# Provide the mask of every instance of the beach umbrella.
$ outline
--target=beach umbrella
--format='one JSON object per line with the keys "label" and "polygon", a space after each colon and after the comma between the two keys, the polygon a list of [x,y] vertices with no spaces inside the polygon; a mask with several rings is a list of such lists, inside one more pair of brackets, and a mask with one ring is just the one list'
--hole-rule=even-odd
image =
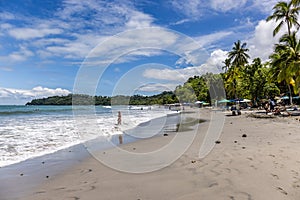
{"label": "beach umbrella", "polygon": [[285,100],[290,98],[288,96],[284,96],[280,98],[283,99]]}
{"label": "beach umbrella", "polygon": [[252,101],[248,99],[244,99],[240,102],[247,102],[245,103],[250,102]]}
{"label": "beach umbrella", "polygon": [[232,101],[225,99],[221,99],[223,100],[218,101],[218,103],[228,103]]}
{"label": "beach umbrella", "polygon": [[195,104],[202,104],[204,102],[200,101],[196,101]]}

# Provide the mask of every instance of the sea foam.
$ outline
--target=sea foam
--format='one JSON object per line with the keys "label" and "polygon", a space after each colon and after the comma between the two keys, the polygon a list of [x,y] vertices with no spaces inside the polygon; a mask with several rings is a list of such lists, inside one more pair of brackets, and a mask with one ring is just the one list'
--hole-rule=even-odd
{"label": "sea foam", "polygon": [[[170,111],[157,107],[140,107],[143,109],[131,109],[127,107],[105,108],[99,107],[91,110],[87,109],[81,109],[73,108],[74,113],[70,112],[71,106],[65,109],[59,108],[60,112],[39,112],[19,115],[9,114],[11,115],[0,116],[0,166],[4,166],[19,162],[31,158],[47,154],[96,138],[103,136],[107,139],[116,134],[121,134],[126,130],[131,129],[141,123],[146,122],[152,119],[167,115]],[[122,114],[122,124],[117,126],[117,113],[120,110]]]}

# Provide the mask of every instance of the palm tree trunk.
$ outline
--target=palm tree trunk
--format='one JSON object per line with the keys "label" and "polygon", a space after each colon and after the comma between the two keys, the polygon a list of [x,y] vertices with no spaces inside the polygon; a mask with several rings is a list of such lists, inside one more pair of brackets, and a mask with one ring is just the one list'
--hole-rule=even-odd
{"label": "palm tree trunk", "polygon": [[290,36],[291,35],[290,30],[290,25],[289,21],[287,21],[288,31],[288,35]]}
{"label": "palm tree trunk", "polygon": [[292,96],[290,84],[288,82],[287,86],[288,84],[289,95],[290,105],[292,105]]}

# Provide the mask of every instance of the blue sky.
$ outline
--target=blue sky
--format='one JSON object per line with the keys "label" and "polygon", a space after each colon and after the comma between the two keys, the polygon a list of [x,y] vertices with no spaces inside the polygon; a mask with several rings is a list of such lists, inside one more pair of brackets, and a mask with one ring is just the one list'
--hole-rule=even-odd
{"label": "blue sky", "polygon": [[173,90],[175,86],[184,82],[188,77],[208,72],[220,73],[227,52],[232,48],[233,43],[239,39],[247,43],[250,50],[251,60],[259,56],[265,61],[268,57],[277,38],[272,37],[274,22],[265,22],[266,17],[271,13],[276,0],[191,0],[187,1],[173,0],[150,1],[146,0],[126,1],[121,0],[113,1],[91,0],[0,0],[0,104],[22,104],[34,98],[56,95],[64,95],[76,91],[99,95],[130,94],[152,94],[167,90]]}

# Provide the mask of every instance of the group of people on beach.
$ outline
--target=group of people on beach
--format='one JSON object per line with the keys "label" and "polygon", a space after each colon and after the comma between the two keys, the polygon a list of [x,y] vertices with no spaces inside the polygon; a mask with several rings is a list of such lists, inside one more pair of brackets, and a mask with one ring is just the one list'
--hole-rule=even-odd
{"label": "group of people on beach", "polygon": [[[271,113],[273,113],[275,115],[281,115],[283,111],[284,112],[288,115],[288,116],[292,114],[291,113],[287,111],[286,107],[284,102],[280,101],[282,102],[276,103],[277,102],[273,99],[275,98],[270,98],[269,101],[264,104],[264,108],[266,112],[266,114]],[[296,107],[293,109],[297,109]]]}

